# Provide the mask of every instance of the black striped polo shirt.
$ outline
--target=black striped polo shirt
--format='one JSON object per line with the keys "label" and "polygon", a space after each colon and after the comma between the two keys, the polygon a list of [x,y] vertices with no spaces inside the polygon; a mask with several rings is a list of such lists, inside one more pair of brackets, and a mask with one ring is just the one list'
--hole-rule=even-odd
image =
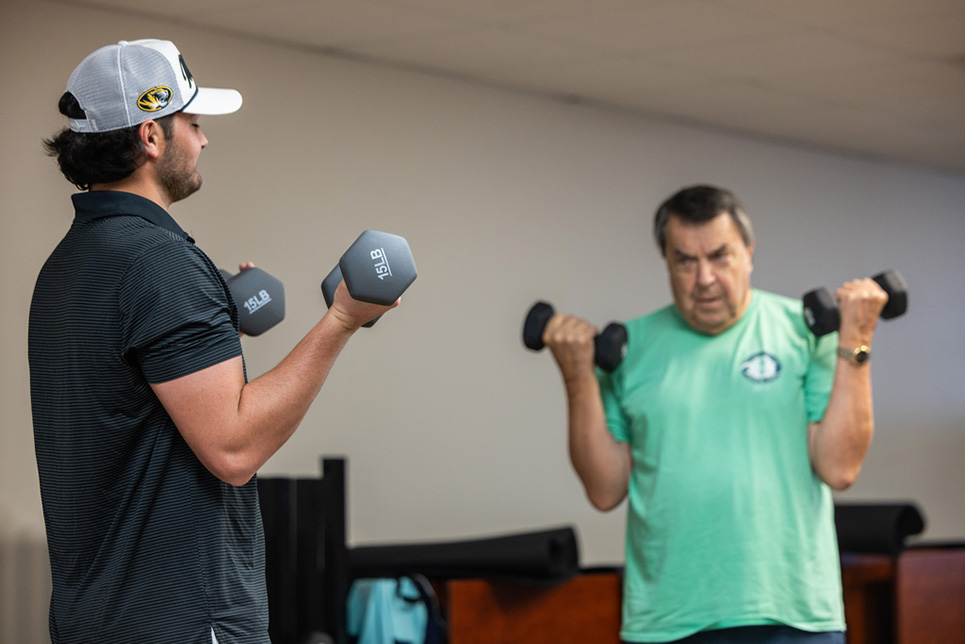
{"label": "black striped polo shirt", "polygon": [[187,375],[241,354],[236,308],[216,267],[162,207],[131,193],[104,191],[73,195],[76,219],[39,273],[31,305],[28,343],[34,435],[53,581],[50,618],[52,644],[210,644],[212,627],[221,644],[268,644],[263,536],[255,479],[240,487],[230,486],[209,473],[191,451],[149,386]]}

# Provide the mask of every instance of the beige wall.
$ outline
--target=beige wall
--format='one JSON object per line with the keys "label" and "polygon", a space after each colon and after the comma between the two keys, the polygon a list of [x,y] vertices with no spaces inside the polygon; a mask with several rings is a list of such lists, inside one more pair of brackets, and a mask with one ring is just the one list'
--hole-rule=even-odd
{"label": "beige wall", "polygon": [[569,523],[578,525],[586,563],[620,561],[624,510],[601,516],[590,509],[567,462],[562,388],[550,357],[524,351],[518,338],[524,312],[537,297],[601,323],[643,314],[669,301],[664,270],[649,237],[649,218],[657,202],[683,184],[700,181],[728,185],[745,198],[759,237],[755,285],[794,296],[814,287],[895,266],[911,282],[910,314],[879,327],[874,362],[878,432],[861,478],[845,499],[916,499],[928,517],[927,539],[964,539],[965,433],[963,307],[965,177],[799,149],[688,128],[647,118],[571,105],[139,19],[37,1],[4,8],[0,28],[0,115],[4,147],[0,168],[3,294],[0,441],[0,537],[43,540],[43,526],[32,446],[25,339],[30,294],[39,266],[70,223],[69,186],[41,151],[40,139],[63,125],[55,106],[71,69],[92,49],[120,39],[158,37],[175,39],[201,84],[239,88],[246,100],[239,114],[202,120],[210,145],[200,164],[206,187],[171,212],[218,264],[229,266],[250,259],[285,282],[288,308],[286,321],[263,337],[244,339],[249,374],[254,377],[275,365],[322,313],[319,282],[362,229],[375,228],[405,235],[421,272],[399,309],[354,338],[298,433],[264,468],[265,473],[315,474],[321,454],[346,454],[350,460],[350,539],[353,543],[471,536]]}

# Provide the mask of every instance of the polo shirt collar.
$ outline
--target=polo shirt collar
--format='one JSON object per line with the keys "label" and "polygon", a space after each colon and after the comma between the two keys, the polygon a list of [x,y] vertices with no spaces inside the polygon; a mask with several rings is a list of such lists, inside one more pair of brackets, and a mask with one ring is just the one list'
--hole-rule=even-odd
{"label": "polo shirt collar", "polygon": [[121,191],[91,191],[72,195],[71,197],[75,210],[75,221],[89,221],[100,218],[115,216],[138,216],[156,225],[172,232],[192,243],[195,242],[162,207],[150,200],[135,194]]}

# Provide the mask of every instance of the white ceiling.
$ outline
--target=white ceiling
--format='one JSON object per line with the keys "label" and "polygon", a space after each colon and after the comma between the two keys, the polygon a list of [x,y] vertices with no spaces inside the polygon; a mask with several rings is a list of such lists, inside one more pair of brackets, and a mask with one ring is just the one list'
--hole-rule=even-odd
{"label": "white ceiling", "polygon": [[165,19],[345,57],[357,58],[513,89],[640,112],[721,129],[965,173],[965,0],[164,0],[62,0],[68,2]]}

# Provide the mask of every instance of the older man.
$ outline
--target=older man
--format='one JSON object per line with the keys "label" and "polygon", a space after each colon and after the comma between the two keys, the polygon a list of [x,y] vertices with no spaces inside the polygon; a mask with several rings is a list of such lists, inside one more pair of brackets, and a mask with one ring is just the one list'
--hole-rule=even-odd
{"label": "older man", "polygon": [[592,504],[605,512],[629,497],[622,637],[626,642],[678,642],[844,643],[844,622],[831,490],[848,488],[858,474],[873,432],[869,353],[876,322],[888,296],[872,279],[854,280],[837,289],[842,318],[839,332],[817,339],[806,329],[800,301],[751,288],[755,241],[747,214],[732,192],[711,186],[694,186],[677,192],[658,208],[653,229],[669,274],[673,304],[628,323],[628,353],[612,375],[594,371],[592,339],[597,329],[582,319],[556,314],[543,334],[561,370],[567,394],[570,458]]}

